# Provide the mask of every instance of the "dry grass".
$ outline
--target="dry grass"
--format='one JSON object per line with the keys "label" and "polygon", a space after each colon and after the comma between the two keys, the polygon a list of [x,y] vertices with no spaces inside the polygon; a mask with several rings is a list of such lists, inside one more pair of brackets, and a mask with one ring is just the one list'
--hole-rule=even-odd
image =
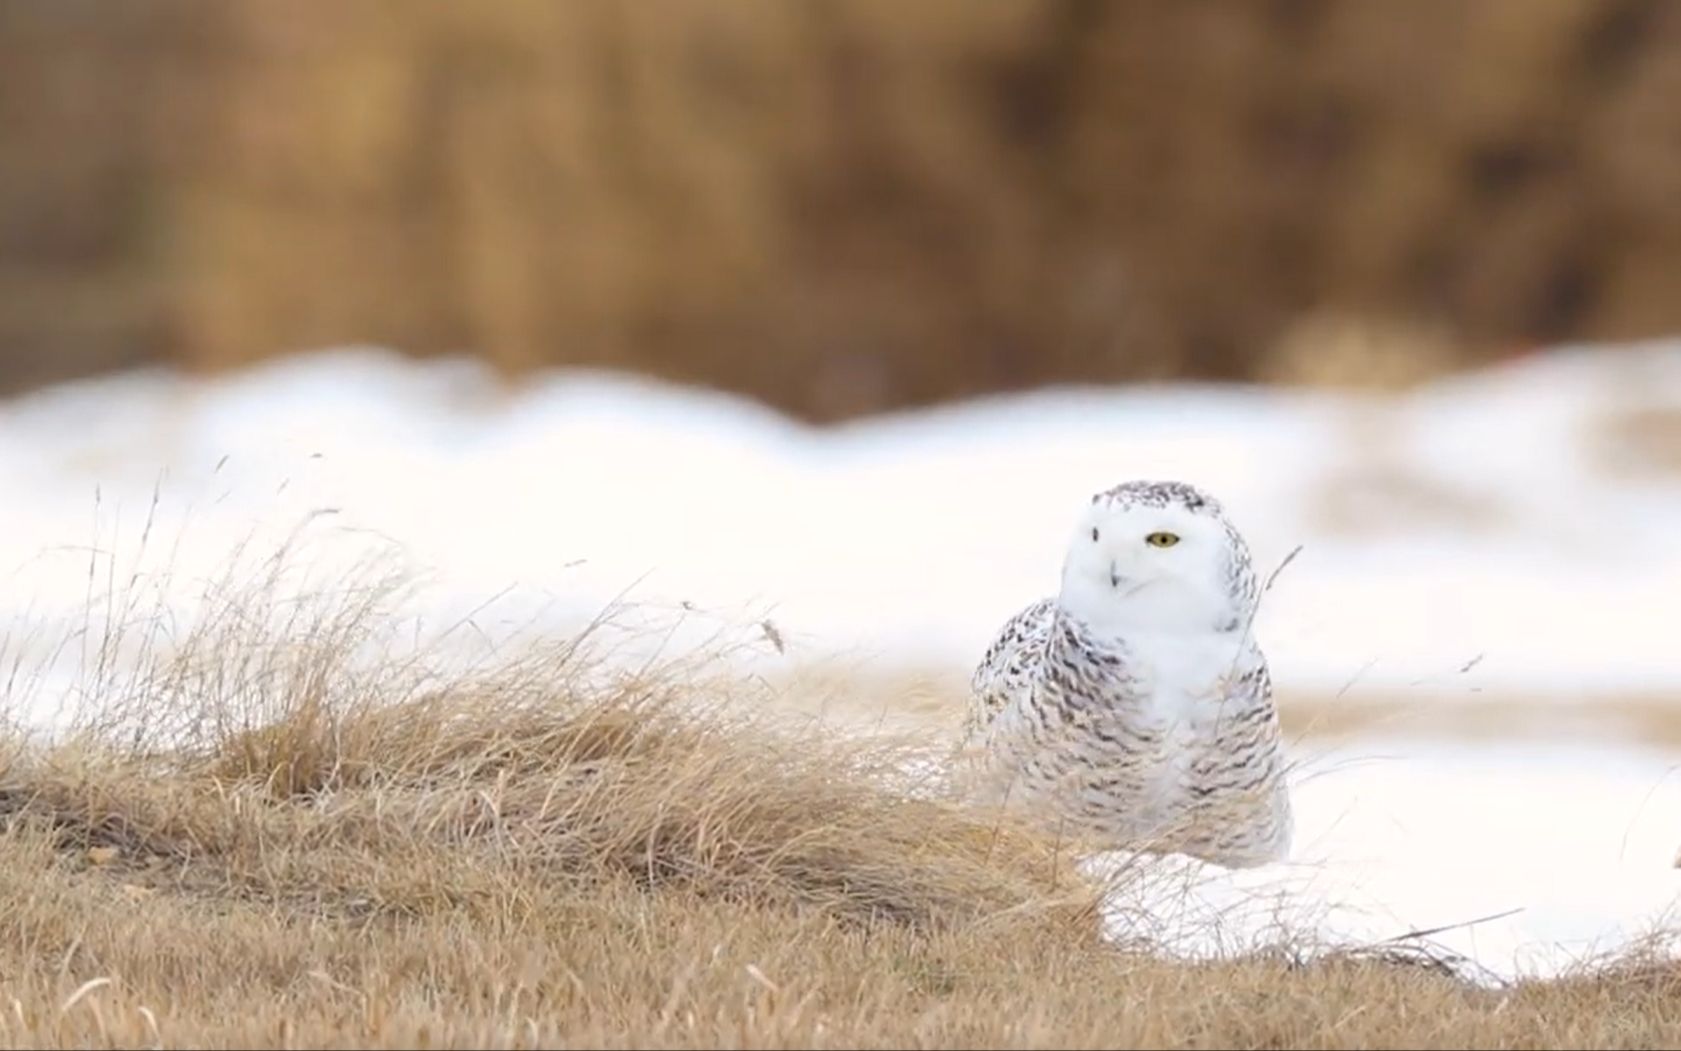
{"label": "dry grass", "polygon": [[[319,4],[9,0],[0,14],[0,385],[15,388],[145,361],[221,368],[303,347],[370,342],[424,355],[470,348],[515,375],[537,365],[607,366],[723,387],[823,421],[1042,383],[1272,376],[1316,382],[1405,383],[1434,368],[1495,360],[1516,344],[1666,335],[1681,329],[1675,101],[1681,90],[1681,8],[1664,0],[1483,0],[1475,4],[1263,4],[1089,3],[1067,0],[644,3],[398,0]],[[1319,330],[1320,311],[1427,331],[1384,348]]]}
{"label": "dry grass", "polygon": [[620,672],[575,638],[446,675],[385,648],[383,591],[372,587],[307,615],[275,602],[263,616],[237,617],[234,603],[208,604],[201,623],[130,673],[104,675],[110,703],[51,746],[13,744],[0,760],[0,1043],[9,1046],[1238,1046],[1659,1046],[1681,1031],[1681,971],[1655,965],[1503,990],[1475,988],[1432,968],[1352,955],[1308,965],[1282,956],[1191,967],[1113,948],[1098,937],[1095,888],[1079,878],[1064,845],[974,820],[902,773],[910,745],[774,717],[763,689],[689,665]]}

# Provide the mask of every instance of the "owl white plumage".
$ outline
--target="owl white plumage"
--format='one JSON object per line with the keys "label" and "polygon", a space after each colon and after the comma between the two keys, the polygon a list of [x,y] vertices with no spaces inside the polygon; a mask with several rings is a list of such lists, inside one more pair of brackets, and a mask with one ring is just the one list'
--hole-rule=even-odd
{"label": "owl white plumage", "polygon": [[1135,481],[1094,495],[1080,517],[1064,558],[1060,590],[1020,611],[1000,629],[974,673],[960,756],[962,781],[980,802],[1026,809],[1070,832],[1114,848],[1181,854],[1233,868],[1281,860],[1291,848],[1293,818],[1268,665],[1251,629],[1260,591],[1246,542],[1213,497],[1186,483]]}

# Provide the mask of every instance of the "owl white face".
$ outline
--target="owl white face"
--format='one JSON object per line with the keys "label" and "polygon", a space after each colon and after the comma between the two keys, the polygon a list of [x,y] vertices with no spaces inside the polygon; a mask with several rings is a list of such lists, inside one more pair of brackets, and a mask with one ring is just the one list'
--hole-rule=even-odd
{"label": "owl white face", "polygon": [[1065,559],[1061,599],[1066,609],[1098,630],[1227,631],[1242,616],[1239,571],[1246,562],[1235,549],[1236,539],[1212,505],[1193,492],[1187,497],[1167,488],[1141,489],[1138,499],[1101,493],[1080,516]]}

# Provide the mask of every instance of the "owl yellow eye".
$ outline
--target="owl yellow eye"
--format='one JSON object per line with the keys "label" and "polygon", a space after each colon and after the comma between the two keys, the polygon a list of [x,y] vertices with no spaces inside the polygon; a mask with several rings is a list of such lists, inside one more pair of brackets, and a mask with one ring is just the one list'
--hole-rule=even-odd
{"label": "owl yellow eye", "polygon": [[1176,545],[1180,540],[1179,535],[1169,532],[1159,531],[1148,534],[1145,539],[1148,544],[1160,548],[1166,548]]}

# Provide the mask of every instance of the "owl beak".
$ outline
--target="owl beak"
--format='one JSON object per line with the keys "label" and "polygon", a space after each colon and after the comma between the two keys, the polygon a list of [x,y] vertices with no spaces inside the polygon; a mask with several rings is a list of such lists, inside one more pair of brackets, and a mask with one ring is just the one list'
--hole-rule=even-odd
{"label": "owl beak", "polygon": [[1118,566],[1112,562],[1110,574],[1112,587],[1118,588],[1123,580],[1122,576],[1118,573]]}

